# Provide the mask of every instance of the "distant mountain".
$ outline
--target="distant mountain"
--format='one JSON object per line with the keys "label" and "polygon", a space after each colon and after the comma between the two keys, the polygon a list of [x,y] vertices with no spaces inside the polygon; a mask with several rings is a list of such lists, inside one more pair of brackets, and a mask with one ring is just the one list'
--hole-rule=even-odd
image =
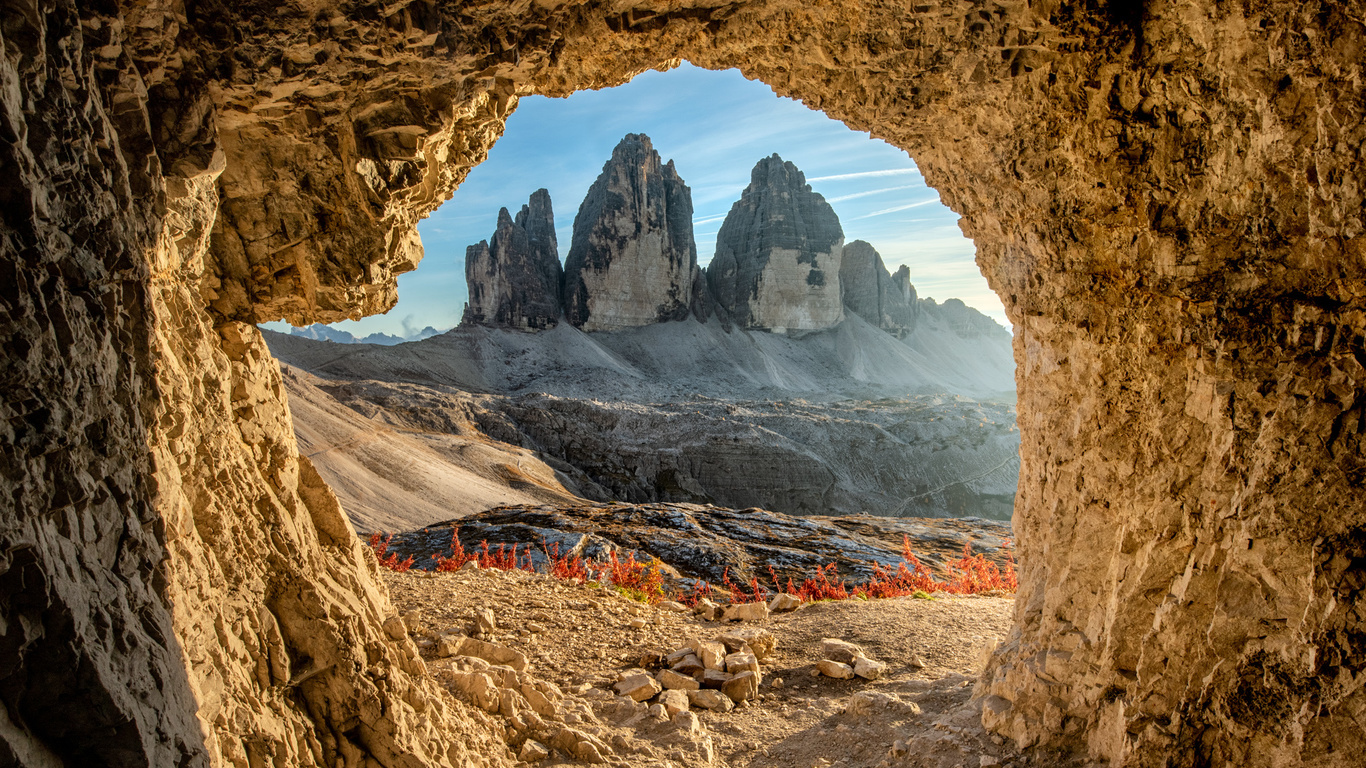
{"label": "distant mountain", "polygon": [[381,333],[372,333],[360,339],[351,333],[320,324],[314,324],[303,328],[291,327],[290,336],[342,344],[370,344],[388,346],[430,338],[443,332],[431,326],[426,327],[411,336],[403,337]]}

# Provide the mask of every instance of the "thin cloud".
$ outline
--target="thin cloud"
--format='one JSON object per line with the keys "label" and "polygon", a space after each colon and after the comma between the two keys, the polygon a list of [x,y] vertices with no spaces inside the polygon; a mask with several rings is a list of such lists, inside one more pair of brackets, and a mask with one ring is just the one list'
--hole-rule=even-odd
{"label": "thin cloud", "polygon": [[939,199],[932,199],[914,203],[878,210],[862,216],[855,217],[853,220],[860,220],[887,214],[939,203]]}
{"label": "thin cloud", "polygon": [[726,218],[728,214],[720,214],[718,215],[713,215],[701,218],[693,218],[693,225],[698,225],[710,223],[722,220]]}
{"label": "thin cloud", "polygon": [[880,177],[909,174],[920,174],[917,167],[901,169],[891,169],[831,175],[818,177],[808,178],[808,182],[830,181],[876,177]]}
{"label": "thin cloud", "polygon": [[922,185],[911,184],[873,190],[849,194],[825,199],[829,203],[835,203],[890,192],[914,188],[918,188]]}

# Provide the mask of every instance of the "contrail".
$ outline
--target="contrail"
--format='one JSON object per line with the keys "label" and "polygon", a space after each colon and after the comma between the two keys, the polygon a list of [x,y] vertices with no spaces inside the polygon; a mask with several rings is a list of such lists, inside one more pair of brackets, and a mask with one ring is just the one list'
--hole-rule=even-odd
{"label": "contrail", "polygon": [[876,177],[910,174],[919,174],[919,170],[915,167],[901,169],[892,169],[832,175],[819,177],[809,178],[806,180],[810,182],[841,180],[861,178]]}
{"label": "contrail", "polygon": [[839,202],[869,196],[894,191],[916,188],[922,185],[911,184],[855,193],[825,199],[830,203]]}
{"label": "contrail", "polygon": [[930,200],[922,201],[905,205],[893,207],[876,211],[862,216],[855,217],[853,220],[857,220],[869,218],[875,216],[902,211],[927,205],[938,203],[939,199],[932,199]]}

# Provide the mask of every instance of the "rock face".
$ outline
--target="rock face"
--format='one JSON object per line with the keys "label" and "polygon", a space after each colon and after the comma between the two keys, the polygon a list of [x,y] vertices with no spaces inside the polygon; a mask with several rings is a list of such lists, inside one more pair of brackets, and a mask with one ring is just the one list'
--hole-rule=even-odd
{"label": "rock face", "polygon": [[547,189],[534,192],[514,220],[506,208],[500,209],[497,228],[491,240],[467,247],[465,267],[469,296],[462,323],[534,330],[554,327],[561,317],[563,272],[559,260],[551,201]]}
{"label": "rock face", "polygon": [[870,323],[904,340],[915,328],[917,302],[915,290],[910,283],[908,266],[902,265],[894,276],[889,273],[877,251],[865,241],[856,240],[843,247],[839,275],[842,300],[846,310],[862,317]]}
{"label": "rock face", "polygon": [[422,254],[414,227],[486,156],[520,94],[565,95],[682,61],[742,73],[908,151],[978,245],[978,261],[1016,328],[1022,467],[1015,519],[1022,573],[1015,629],[983,674],[983,720],[1024,747],[1078,752],[1119,765],[1350,766],[1366,749],[1355,715],[1365,709],[1366,620],[1358,613],[1365,551],[1366,256],[1364,252],[1362,28],[1357,3],[967,3],[957,6],[864,0],[715,4],[354,4],[148,3],[15,0],[5,14],[0,156],[0,334],[8,358],[0,390],[4,659],[4,759],[47,765],[511,764],[512,756],[434,684],[381,623],[394,612],[330,493],[295,448],[277,367],[252,323],[284,317],[297,327],[383,311],[395,302],[395,277]]}
{"label": "rock face", "polygon": [[570,322],[585,331],[618,330],[688,317],[699,272],[693,235],[691,192],[679,176],[672,161],[665,165],[644,134],[628,134],[617,146],[583,202],[574,221],[573,239],[565,265],[565,311]]}
{"label": "rock face", "polygon": [[773,330],[817,330],[835,326],[844,316],[839,277],[844,234],[836,215],[821,195],[812,191],[800,169],[775,154],[759,161],[751,172],[751,181],[726,217],[718,233],[716,254],[707,269],[707,280],[718,304],[739,327]]}

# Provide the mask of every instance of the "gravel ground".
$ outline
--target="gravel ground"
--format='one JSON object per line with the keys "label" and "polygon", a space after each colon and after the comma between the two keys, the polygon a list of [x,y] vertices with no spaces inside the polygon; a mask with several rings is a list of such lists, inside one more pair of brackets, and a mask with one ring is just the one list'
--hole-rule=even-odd
{"label": "gravel ground", "polygon": [[[777,648],[764,662],[759,698],[726,713],[694,709],[696,729],[642,715],[645,707],[618,696],[612,687],[624,671],[634,668],[658,669],[658,658],[680,647],[690,636],[713,638],[734,627],[631,601],[607,589],[518,572],[468,571],[453,573],[384,573],[395,606],[422,627],[415,634],[432,674],[444,680],[462,668],[461,657],[439,658],[428,640],[447,630],[469,631],[478,609],[492,609],[498,627],[482,638],[523,652],[528,660],[526,675],[556,684],[565,694],[566,722],[609,745],[606,764],[628,766],[849,766],[910,766],[940,768],[1063,764],[1040,756],[1027,756],[983,731],[971,691],[985,654],[1009,631],[1015,600],[1007,597],[956,597],[815,603],[752,625],[771,631]],[[837,680],[813,675],[822,638],[835,637],[860,645],[870,657],[887,663],[886,675],[878,680]],[[553,750],[538,765],[579,764],[562,750]],[[513,755],[528,736],[506,728]],[[496,726],[500,716],[479,714]],[[471,698],[450,686],[457,699]]]}

